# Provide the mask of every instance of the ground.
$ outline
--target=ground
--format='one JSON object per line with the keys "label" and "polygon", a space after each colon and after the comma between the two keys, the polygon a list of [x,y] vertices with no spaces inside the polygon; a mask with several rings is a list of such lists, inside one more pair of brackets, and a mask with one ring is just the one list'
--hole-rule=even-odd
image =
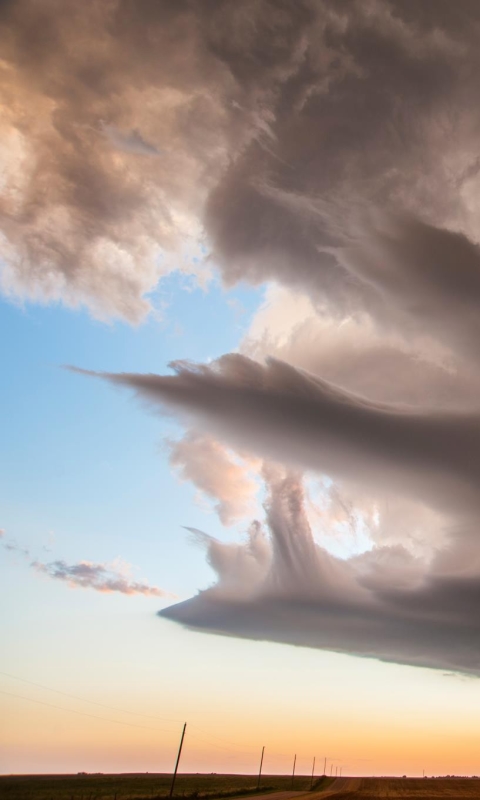
{"label": "ground", "polygon": [[[453,800],[480,800],[480,779],[468,778],[440,778],[436,779],[398,778],[358,778],[318,779],[310,793],[311,778],[303,776],[295,777],[294,791],[291,790],[291,776],[262,776],[261,790],[256,792],[257,776],[235,775],[194,774],[178,776],[175,788],[175,797],[187,800],[207,800],[211,798],[231,798],[252,795],[257,800],[307,800],[307,796],[321,800],[377,800],[384,798],[403,800],[436,800],[441,797]],[[161,800],[168,797],[172,775],[165,774],[26,776],[0,776],[0,795],[7,800]]]}

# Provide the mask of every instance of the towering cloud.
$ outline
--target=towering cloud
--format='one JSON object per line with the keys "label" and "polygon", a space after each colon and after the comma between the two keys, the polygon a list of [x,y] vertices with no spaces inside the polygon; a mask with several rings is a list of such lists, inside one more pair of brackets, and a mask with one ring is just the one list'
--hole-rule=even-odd
{"label": "towering cloud", "polygon": [[[230,550],[204,537],[219,575],[219,585],[167,613],[186,624],[212,630],[339,649],[414,663],[479,671],[477,624],[470,611],[477,601],[480,572],[478,538],[480,461],[479,344],[480,262],[478,212],[480,183],[478,86],[480,77],[480,6],[476,0],[202,0],[21,1],[0,5],[1,83],[1,283],[6,293],[87,305],[96,315],[138,321],[149,311],[148,295],[164,273],[177,268],[198,273],[200,243],[228,286],[240,281],[274,284],[286,301],[302,295],[309,311],[292,325],[285,314],[280,336],[257,320],[238,352],[207,366],[176,363],[174,375],[105,375],[185,422],[189,432],[171,448],[172,466],[214,500],[225,524],[245,514],[254,485],[228,447],[288,466],[288,476],[267,472],[269,536],[254,523],[247,546]],[[374,497],[378,507],[390,496],[416,531],[415,512],[432,541],[420,554],[402,544],[401,525],[382,514],[371,537],[372,551],[340,563],[315,545],[305,514],[299,474],[306,470],[355,487],[358,497]],[[58,564],[52,574],[70,576],[70,566]],[[431,520],[440,519],[436,543]]]}

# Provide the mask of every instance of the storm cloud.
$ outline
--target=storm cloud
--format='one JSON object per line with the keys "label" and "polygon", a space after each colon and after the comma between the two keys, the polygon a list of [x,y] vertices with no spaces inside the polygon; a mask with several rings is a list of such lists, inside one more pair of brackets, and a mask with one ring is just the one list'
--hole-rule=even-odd
{"label": "storm cloud", "polygon": [[264,365],[239,354],[230,354],[207,366],[181,362],[173,365],[176,371],[174,376],[116,374],[102,376],[114,383],[131,387],[152,406],[172,411],[187,423],[208,430],[239,449],[243,447],[261,456],[342,478],[347,477],[372,486],[395,486],[396,491],[407,496],[428,498],[432,505],[455,511],[478,508],[478,484],[480,477],[480,413],[476,411],[418,411],[403,404],[391,405],[376,403],[352,394],[283,362],[271,359]]}
{"label": "storm cloud", "polygon": [[[266,533],[258,521],[252,523],[247,543],[227,545],[197,533],[207,548],[209,561],[217,573],[219,582],[199,595],[160,613],[190,627],[226,634],[329,649],[415,665],[480,673],[476,608],[480,583],[480,551],[478,547],[480,414],[477,408],[439,408],[400,403],[383,403],[349,392],[284,362],[271,359],[262,364],[239,354],[230,354],[209,365],[175,364],[175,375],[99,375],[106,380],[131,388],[153,410],[173,414],[191,428],[264,459],[262,472],[269,495],[266,507]],[[311,530],[355,525],[358,517],[367,525],[369,547],[339,560],[316,542]],[[308,507],[313,498],[302,489],[301,472],[327,476],[336,483],[330,490],[330,511],[313,519]],[[334,486],[356,486],[354,503],[345,502]],[[290,464],[287,473],[272,463]],[[375,498],[368,509],[364,498]]]}
{"label": "storm cloud", "polygon": [[[478,325],[469,313],[468,331],[461,333],[461,301],[474,305],[479,291],[473,274],[477,257],[480,112],[476,101],[480,66],[478,43],[480,10],[473,0],[424,2],[365,0],[300,0],[294,4],[283,0],[178,0],[90,2],[21,0],[2,4],[0,12],[1,72],[0,76],[2,185],[0,210],[3,290],[9,295],[87,305],[97,316],[139,321],[151,308],[148,296],[165,273],[175,269],[199,273],[205,245],[228,286],[243,279],[258,285],[269,279],[310,293],[320,309],[327,307],[340,318],[364,310],[384,326],[415,327],[421,308],[437,331],[462,351]],[[404,251],[411,262],[407,288],[397,273],[398,256]],[[454,286],[446,328],[440,323]],[[459,277],[457,260],[466,261]],[[377,221],[380,208],[388,223]]]}
{"label": "storm cloud", "polygon": [[[474,610],[479,600],[480,363],[478,350],[480,285],[479,156],[480,5],[473,0],[298,0],[140,0],[72,2],[21,0],[0,8],[2,135],[0,216],[3,290],[9,295],[88,306],[96,316],[139,322],[151,309],[149,295],[163,275],[177,269],[198,274],[216,268],[227,288],[242,281],[283,293],[308,300],[308,315],[291,324],[287,313],[281,316],[281,335],[254,323],[238,350],[207,365],[175,362],[173,375],[101,375],[112,383],[131,388],[156,411],[175,415],[188,431],[170,450],[171,466],[213,500],[225,525],[247,514],[255,480],[241,460],[254,458],[268,488],[267,533],[254,520],[247,544],[222,545],[202,535],[219,578],[216,586],[164,613],[186,625],[219,632],[334,649],[413,664],[480,672]],[[314,542],[300,473],[355,488],[358,511],[372,528],[369,550],[340,561]],[[75,581],[75,568],[55,561],[49,575]],[[390,496],[404,524],[376,511]],[[414,547],[415,525],[426,529],[430,547]],[[274,462],[290,470],[279,478]]]}
{"label": "storm cloud", "polygon": [[269,496],[266,506],[269,537],[258,527],[253,528],[243,546],[222,543],[205,536],[201,537],[207,549],[208,558],[218,577],[218,583],[193,598],[163,610],[160,615],[193,628],[222,634],[332,650],[418,666],[438,668],[480,674],[479,620],[476,611],[480,597],[480,574],[478,567],[460,575],[444,571],[434,562],[429,566],[415,558],[403,547],[377,547],[359,557],[347,561],[336,559],[315,543],[307,518],[301,479],[298,474],[277,474],[269,476]]}

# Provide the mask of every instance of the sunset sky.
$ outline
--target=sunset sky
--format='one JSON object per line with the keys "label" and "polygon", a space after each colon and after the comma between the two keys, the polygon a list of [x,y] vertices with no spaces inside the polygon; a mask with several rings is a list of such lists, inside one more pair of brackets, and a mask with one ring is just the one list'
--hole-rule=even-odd
{"label": "sunset sky", "polygon": [[1,562],[0,773],[171,772],[183,724],[187,724],[181,771],[255,773],[265,745],[264,773],[289,773],[296,753],[298,774],[340,768],[349,775],[479,774],[480,644],[480,225],[480,6],[476,0],[99,0],[20,0],[0,3],[0,337],[2,430],[0,537]]}

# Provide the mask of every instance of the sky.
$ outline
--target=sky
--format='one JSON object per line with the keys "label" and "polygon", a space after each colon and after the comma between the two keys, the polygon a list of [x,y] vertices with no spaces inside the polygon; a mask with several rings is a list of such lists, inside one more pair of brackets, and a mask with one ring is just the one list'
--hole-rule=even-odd
{"label": "sky", "polygon": [[479,431],[480,173],[478,104],[480,9],[475,0],[298,0],[177,0],[7,1],[0,4],[0,358],[1,373],[0,550],[1,587],[0,773],[152,772],[172,770],[183,723],[187,726],[182,771],[255,773],[265,745],[264,773],[289,773],[296,754],[298,773],[341,767],[349,775],[477,774],[480,655]]}

